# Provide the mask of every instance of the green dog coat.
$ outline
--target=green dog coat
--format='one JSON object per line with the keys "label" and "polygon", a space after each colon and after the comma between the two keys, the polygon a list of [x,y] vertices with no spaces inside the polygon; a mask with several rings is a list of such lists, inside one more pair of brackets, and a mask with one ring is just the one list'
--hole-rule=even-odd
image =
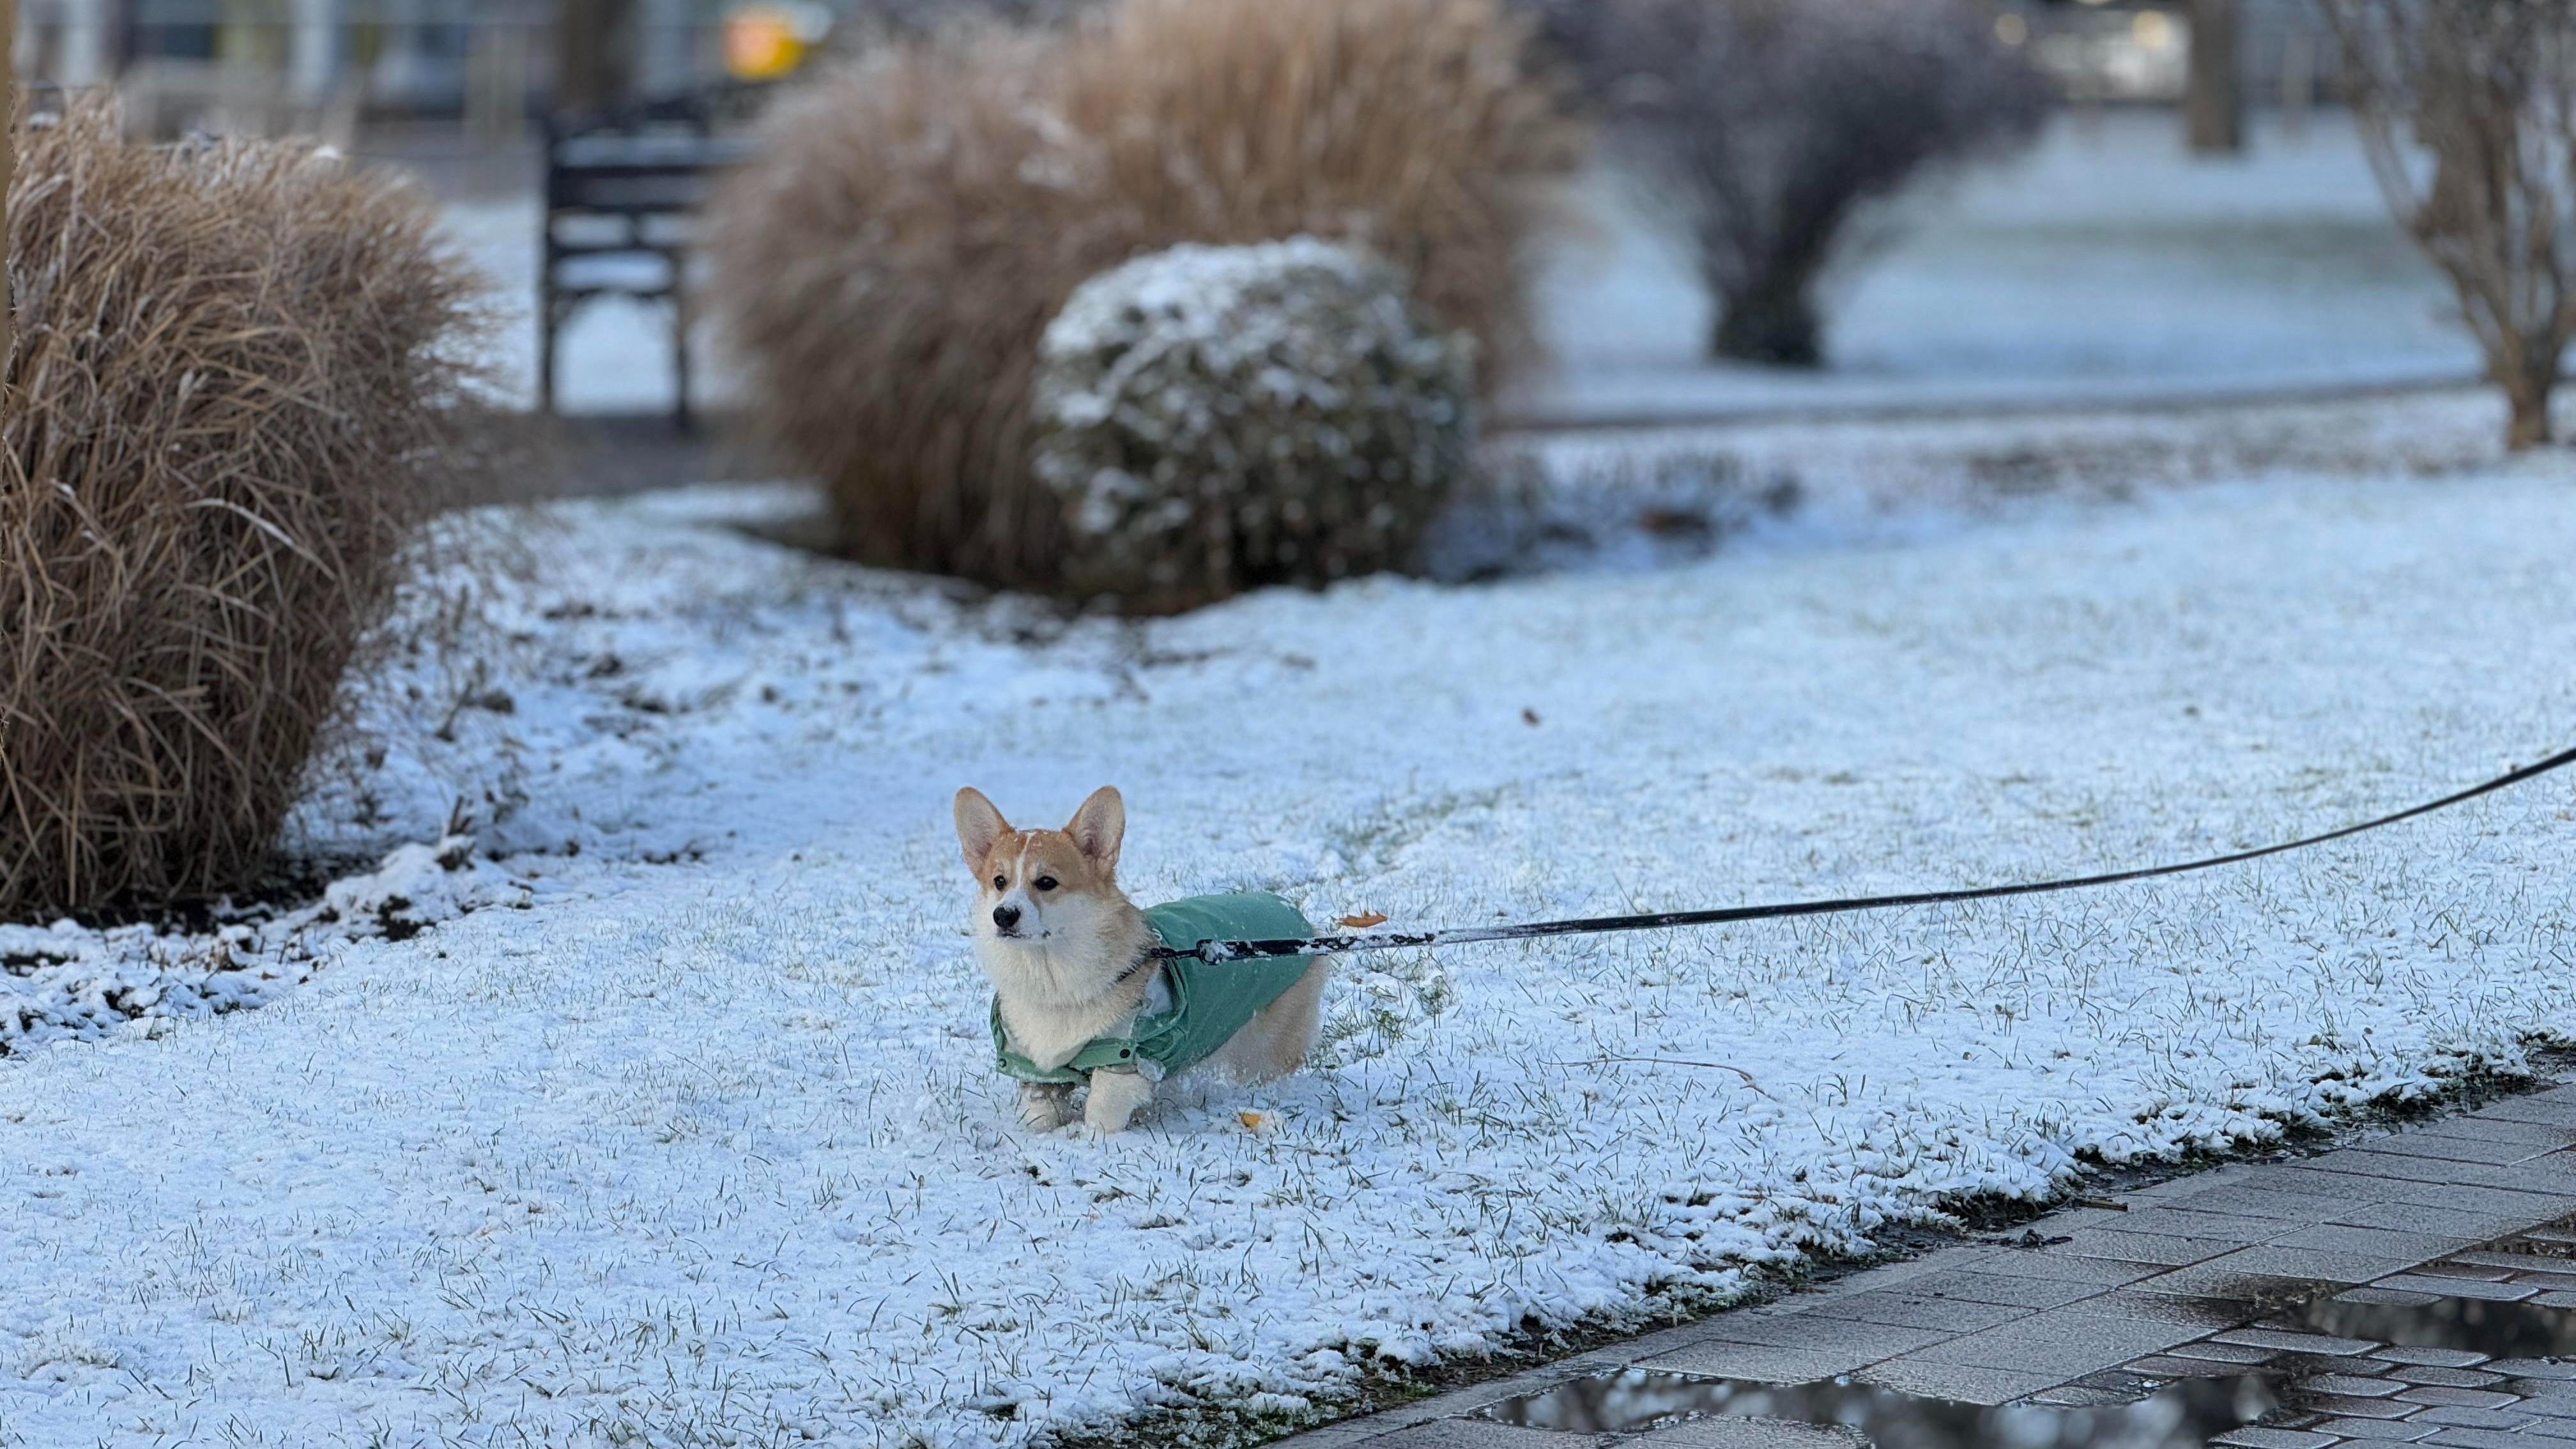
{"label": "green dog coat", "polygon": [[[1214,965],[1184,956],[1160,963],[1171,1000],[1169,1009],[1133,1018],[1126,1035],[1093,1039],[1061,1068],[1042,1068],[1010,1044],[997,995],[990,1014],[996,1069],[1026,1083],[1081,1085],[1094,1070],[1135,1070],[1150,1061],[1168,1078],[1212,1057],[1235,1033],[1301,979],[1313,964],[1308,957],[1276,957]],[[1312,926],[1292,904],[1271,893],[1248,893],[1189,898],[1145,909],[1144,916],[1161,946],[1185,951],[1209,940],[1305,939],[1315,935]]]}

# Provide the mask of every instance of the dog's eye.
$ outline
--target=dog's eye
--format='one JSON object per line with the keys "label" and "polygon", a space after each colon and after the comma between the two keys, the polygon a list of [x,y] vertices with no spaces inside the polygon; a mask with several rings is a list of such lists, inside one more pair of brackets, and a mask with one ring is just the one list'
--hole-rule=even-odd
{"label": "dog's eye", "polygon": [[1034,883],[1035,888],[1041,892],[1054,890],[1058,883],[1052,876],[1040,876]]}
{"label": "dog's eye", "polygon": [[993,884],[996,889],[1005,889],[1007,884],[1006,877],[997,875],[993,880]]}

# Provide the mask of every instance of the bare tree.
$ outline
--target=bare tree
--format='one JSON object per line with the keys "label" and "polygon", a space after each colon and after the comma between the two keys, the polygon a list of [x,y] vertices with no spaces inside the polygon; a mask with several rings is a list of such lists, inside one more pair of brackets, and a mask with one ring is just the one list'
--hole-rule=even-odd
{"label": "bare tree", "polygon": [[553,107],[559,115],[593,116],[610,109],[627,96],[632,87],[637,52],[635,0],[560,0],[555,26],[555,69]]}
{"label": "bare tree", "polygon": [[1547,29],[1576,64],[1606,117],[1610,137],[1653,181],[1689,240],[1718,311],[1710,348],[1718,356],[1807,367],[1823,361],[1820,284],[1847,247],[1855,220],[1930,167],[2021,143],[2034,136],[2052,101],[2048,85],[2018,53],[1997,39],[1990,9],[1976,0],[1550,0]]}
{"label": "bare tree", "polygon": [[2327,11],[2345,51],[2344,82],[2380,181],[2398,220],[2453,283],[2462,317],[2484,352],[2490,377],[2511,402],[2508,446],[2525,449],[2551,439],[2550,403],[2576,319],[2576,91],[2576,0],[2327,0]]}
{"label": "bare tree", "polygon": [[2192,0],[2189,12],[2189,46],[2185,112],[2190,149],[2204,153],[2233,153],[2243,149],[2243,108],[2238,0]]}

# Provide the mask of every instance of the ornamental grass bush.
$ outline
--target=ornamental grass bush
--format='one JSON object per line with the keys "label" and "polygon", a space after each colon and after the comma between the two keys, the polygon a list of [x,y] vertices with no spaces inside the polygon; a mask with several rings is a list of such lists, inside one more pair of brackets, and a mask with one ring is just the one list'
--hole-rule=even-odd
{"label": "ornamental grass bush", "polygon": [[1181,246],[1134,260],[1081,285],[1043,336],[1037,377],[1035,474],[1062,497],[1074,539],[1065,574],[1070,590],[1135,612],[1183,609],[1265,584],[1319,584],[1406,564],[1469,461],[1473,442],[1472,344],[1464,333],[1442,333],[1420,317],[1401,274],[1344,246],[1299,238],[1241,247]]}
{"label": "ornamental grass bush", "polygon": [[1071,538],[1060,497],[1034,476],[1032,390],[1041,334],[1082,281],[1136,257],[1182,243],[1249,244],[1302,235],[1360,243],[1409,276],[1432,323],[1479,338],[1487,387],[1527,340],[1518,250],[1543,212],[1534,183],[1567,156],[1551,93],[1526,70],[1527,27],[1498,0],[1125,0],[1096,19],[1047,33],[992,29],[882,49],[814,82],[773,109],[760,151],[713,203],[711,302],[748,384],[748,418],[762,440],[828,485],[844,550],[860,560],[1042,590],[1064,590]]}
{"label": "ornamental grass bush", "polygon": [[87,105],[19,128],[8,213],[15,328],[0,416],[0,920],[159,908],[256,886],[316,742],[333,716],[343,674],[388,606],[410,530],[458,484],[476,289],[435,237],[428,204],[307,145],[259,142],[127,145],[111,108]]}

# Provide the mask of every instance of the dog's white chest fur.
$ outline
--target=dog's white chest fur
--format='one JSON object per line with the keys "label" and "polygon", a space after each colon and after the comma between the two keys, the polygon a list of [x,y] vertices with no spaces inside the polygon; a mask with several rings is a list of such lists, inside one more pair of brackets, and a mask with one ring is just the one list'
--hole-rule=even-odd
{"label": "dog's white chest fur", "polygon": [[1097,945],[1062,954],[1042,945],[1025,946],[986,937],[977,943],[979,959],[995,986],[1004,1026],[1012,1044],[1040,1068],[1060,1068],[1094,1039],[1124,1034],[1145,1006],[1152,986],[1159,984],[1160,970],[1140,971],[1122,983],[1114,978],[1127,962],[1107,963]]}

